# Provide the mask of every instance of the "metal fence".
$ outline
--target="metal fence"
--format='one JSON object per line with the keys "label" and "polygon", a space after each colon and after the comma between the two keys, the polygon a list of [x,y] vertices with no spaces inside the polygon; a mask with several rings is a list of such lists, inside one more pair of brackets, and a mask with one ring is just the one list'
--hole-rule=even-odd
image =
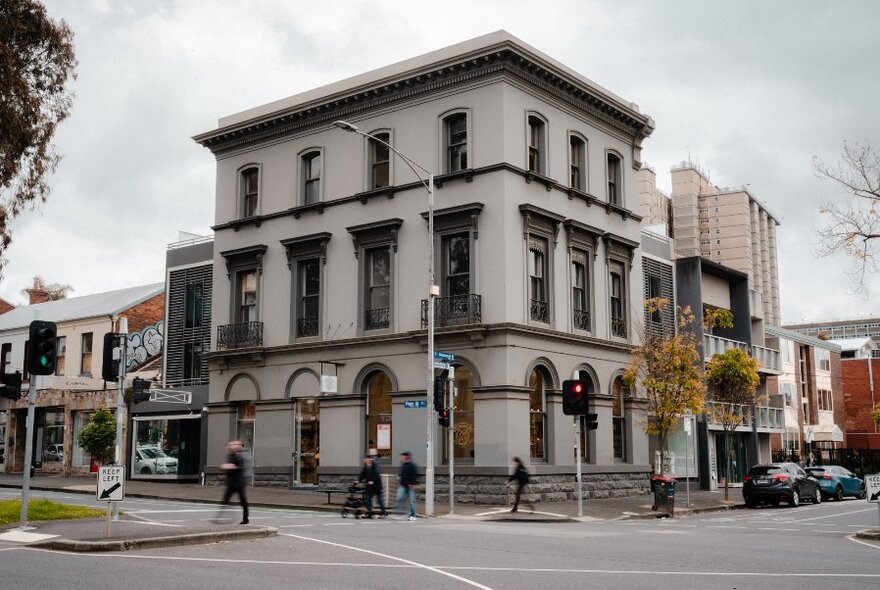
{"label": "metal fence", "polygon": [[[842,465],[860,477],[870,474],[880,473],[880,449],[860,449],[846,448],[844,449],[818,449],[813,452],[815,465]],[[774,462],[789,461],[799,463],[808,460],[809,452],[801,453],[782,450],[784,451],[773,451],[772,458]]]}

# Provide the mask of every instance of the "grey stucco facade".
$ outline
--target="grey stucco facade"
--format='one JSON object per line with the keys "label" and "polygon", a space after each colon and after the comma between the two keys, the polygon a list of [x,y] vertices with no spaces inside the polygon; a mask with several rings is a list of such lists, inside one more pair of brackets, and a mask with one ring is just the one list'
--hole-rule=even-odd
{"label": "grey stucco facade", "polygon": [[[210,367],[207,470],[217,472],[226,439],[252,437],[256,482],[279,485],[352,478],[363,453],[373,448],[389,464],[406,449],[424,466],[427,411],[405,403],[426,399],[427,339],[423,302],[427,297],[427,192],[398,157],[384,161],[372,142],[332,127],[341,118],[382,137],[416,162],[435,172],[435,185],[436,349],[455,354],[457,397],[454,448],[459,501],[500,501],[511,456],[526,458],[537,478],[532,492],[547,501],[567,497],[574,491],[574,421],[561,412],[561,381],[577,374],[591,381],[600,426],[587,437],[583,459],[588,495],[605,496],[646,490],[649,459],[643,400],[625,395],[620,383],[643,311],[637,186],[641,141],[653,131],[653,121],[626,102],[502,31],[226,118],[214,130],[195,137],[217,157],[217,184]],[[447,456],[444,431],[431,420],[440,494]],[[321,375],[336,376],[336,392],[321,391]]]}

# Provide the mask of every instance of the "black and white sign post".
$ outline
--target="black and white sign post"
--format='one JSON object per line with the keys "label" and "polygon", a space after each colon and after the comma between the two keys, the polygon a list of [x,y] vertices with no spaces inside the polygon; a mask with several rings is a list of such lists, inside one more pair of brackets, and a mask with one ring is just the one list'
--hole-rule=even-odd
{"label": "black and white sign post", "polygon": [[[118,374],[117,393],[116,430],[115,461],[116,465],[122,465],[124,462],[122,457],[124,440],[123,435],[123,430],[125,422],[126,407],[124,397],[124,386],[126,374],[127,362],[127,339],[128,327],[127,318],[121,316],[118,320],[119,345],[118,352],[119,367]],[[119,507],[114,502],[113,507],[113,519],[118,521],[119,513]]]}
{"label": "black and white sign post", "polygon": [[880,520],[880,473],[872,475],[865,475],[866,494],[866,498],[869,503],[876,503],[878,507],[878,520]]}
{"label": "black and white sign post", "polygon": [[24,467],[23,472],[22,495],[20,517],[20,528],[23,530],[28,529],[28,514],[30,475],[32,465],[34,421],[36,394],[36,375],[30,375],[27,402],[26,434]]}
{"label": "black and white sign post", "polygon": [[124,501],[124,479],[125,469],[123,465],[104,465],[99,467],[96,494],[96,500],[108,502],[106,512],[104,534],[107,539],[110,535],[110,530],[111,514],[114,507],[118,509],[118,502]]}

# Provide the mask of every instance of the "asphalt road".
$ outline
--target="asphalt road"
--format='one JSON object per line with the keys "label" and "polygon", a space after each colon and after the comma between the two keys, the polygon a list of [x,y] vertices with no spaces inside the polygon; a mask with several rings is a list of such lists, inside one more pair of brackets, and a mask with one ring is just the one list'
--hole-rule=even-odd
{"label": "asphalt road", "polygon": [[[791,508],[741,510],[665,520],[627,520],[562,523],[495,522],[472,518],[454,517],[416,521],[340,519],[336,514],[268,509],[252,509],[251,523],[278,526],[282,535],[271,539],[109,554],[60,554],[10,545],[0,546],[0,577],[2,588],[149,588],[153,589],[300,588],[332,589],[441,588],[541,589],[598,587],[606,590],[622,588],[695,589],[880,588],[880,544],[851,537],[858,529],[878,527],[877,507],[864,501],[850,500]],[[211,505],[129,499],[123,509],[145,522],[145,526],[186,528],[187,522],[215,517],[217,508]],[[78,503],[92,503],[88,497],[40,492],[36,497],[52,497]],[[14,490],[2,490],[0,498],[16,496]]]}

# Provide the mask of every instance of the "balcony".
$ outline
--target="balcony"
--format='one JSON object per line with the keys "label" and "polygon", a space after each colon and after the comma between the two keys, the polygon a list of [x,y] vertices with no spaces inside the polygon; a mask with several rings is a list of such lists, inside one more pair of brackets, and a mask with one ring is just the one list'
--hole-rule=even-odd
{"label": "balcony", "polygon": [[[722,412],[726,413],[730,412],[739,417],[739,423],[735,430],[743,429],[747,431],[751,429],[751,408],[746,405],[715,402],[706,402],[706,412],[710,428],[721,429],[721,422],[718,416]],[[784,409],[780,407],[762,406],[755,406],[755,426],[758,431],[768,432],[784,431],[785,427]]]}
{"label": "balcony", "polygon": [[777,374],[781,374],[781,368],[779,351],[759,346],[752,345],[752,354],[757,360],[759,364],[758,372]]}
{"label": "balcony", "polygon": [[217,350],[228,350],[258,347],[263,346],[263,322],[242,322],[231,324],[218,326],[217,333]]}
{"label": "balcony", "polygon": [[308,337],[317,336],[319,331],[319,317],[305,317],[297,319],[297,337]]}
{"label": "balcony", "polygon": [[548,319],[549,317],[549,307],[548,302],[545,301],[530,299],[530,316],[531,320],[544,323],[549,323]]}
{"label": "balcony", "polygon": [[733,348],[738,348],[749,355],[750,352],[749,347],[746,343],[721,337],[716,336],[709,334],[704,334],[703,338],[704,354],[704,359],[708,361],[716,354],[723,354]]}
{"label": "balcony", "polygon": [[591,319],[589,310],[574,309],[573,314],[573,324],[576,329],[588,331],[591,329]]}
{"label": "balcony", "polygon": [[365,311],[365,330],[387,329],[390,325],[390,308],[378,308]]}
{"label": "balcony", "polygon": [[[440,327],[452,326],[481,323],[481,296],[473,294],[444,297],[439,297],[434,299],[434,318],[435,326]],[[427,299],[421,301],[421,326],[424,330],[428,325],[428,309],[429,303]]]}

